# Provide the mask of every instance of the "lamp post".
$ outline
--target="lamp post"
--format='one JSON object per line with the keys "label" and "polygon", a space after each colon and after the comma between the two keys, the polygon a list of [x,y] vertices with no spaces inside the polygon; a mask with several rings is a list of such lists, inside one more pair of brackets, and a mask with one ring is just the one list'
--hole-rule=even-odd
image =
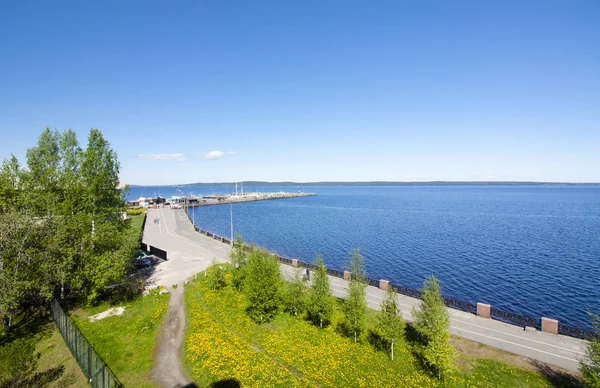
{"label": "lamp post", "polygon": [[234,242],[233,235],[233,225],[232,208],[232,203],[230,203],[230,227],[231,237],[230,242],[232,247],[233,245],[233,240]]}

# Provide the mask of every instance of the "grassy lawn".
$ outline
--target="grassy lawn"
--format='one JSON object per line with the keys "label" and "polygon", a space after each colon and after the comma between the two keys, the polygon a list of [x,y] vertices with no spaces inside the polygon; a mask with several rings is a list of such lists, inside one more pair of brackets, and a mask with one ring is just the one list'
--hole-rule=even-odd
{"label": "grassy lawn", "polygon": [[[153,352],[156,338],[167,309],[169,294],[159,295],[157,290],[148,295],[131,301],[112,306],[107,303],[91,308],[80,309],[73,312],[72,317],[75,321],[84,335],[121,381],[127,387],[153,387],[157,386],[151,381],[150,373],[153,363]],[[126,308],[122,315],[108,317],[91,323],[88,317],[117,306]]]}
{"label": "grassy lawn", "polygon": [[[37,358],[36,367],[26,378],[18,383],[18,387],[46,387],[50,388],[59,387],[84,387],[89,386],[85,377],[71,354],[58,330],[50,318],[37,312],[26,317],[22,316],[17,320],[10,332],[6,332],[3,327],[0,327],[0,347],[6,346],[13,341],[20,339],[25,339],[33,342],[35,348],[33,359]],[[7,359],[2,361],[10,363],[15,363],[19,361]]]}
{"label": "grassy lawn", "polygon": [[[246,305],[245,296],[230,287],[217,291],[211,290],[205,277],[201,275],[197,282],[188,284],[185,290],[185,298],[188,327],[185,346],[185,363],[190,374],[199,386],[205,386],[219,381],[236,380],[244,386],[312,386],[335,387],[343,386],[364,387],[372,386],[417,387],[443,386],[448,387],[553,387],[552,381],[542,374],[491,359],[473,357],[458,350],[456,371],[442,384],[421,370],[413,354],[413,346],[408,339],[402,341],[396,352],[396,357],[393,363],[385,352],[375,350],[366,340],[357,344],[337,333],[336,327],[343,317],[338,305],[332,325],[325,329],[320,329],[297,317],[280,314],[269,324],[259,325],[250,320],[245,311]],[[477,347],[476,343],[462,344],[462,348]],[[375,313],[371,312],[368,319],[373,319]]]}
{"label": "grassy lawn", "polygon": [[144,215],[137,215],[139,216],[134,216],[128,217],[131,221],[130,227],[131,227],[132,232],[139,236],[142,230],[142,225],[144,217]]}
{"label": "grassy lawn", "polygon": [[56,387],[85,387],[89,386],[85,377],[75,359],[66,345],[56,326],[51,323],[44,335],[39,340],[36,345],[36,352],[40,352],[36,373],[44,373],[48,374],[55,373],[62,370],[59,378],[46,386],[51,388]]}

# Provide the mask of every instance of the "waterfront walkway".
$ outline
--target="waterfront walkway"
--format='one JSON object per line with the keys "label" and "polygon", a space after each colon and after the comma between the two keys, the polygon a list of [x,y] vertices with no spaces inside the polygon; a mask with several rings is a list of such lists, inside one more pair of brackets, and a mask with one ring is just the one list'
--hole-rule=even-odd
{"label": "waterfront walkway", "polygon": [[[169,207],[149,210],[147,219],[160,218],[160,223],[147,222],[144,233],[144,242],[167,251],[169,260],[158,265],[152,279],[158,285],[170,286],[181,282],[210,266],[213,261],[220,262],[228,261],[229,246],[211,238],[195,232],[188,218],[183,210],[171,210]],[[568,370],[576,371],[579,367],[579,361],[584,355],[586,342],[575,338],[536,331],[523,330],[523,328],[498,321],[479,317],[459,310],[448,309],[450,314],[450,332],[458,336],[498,348],[539,361],[558,366]],[[375,287],[367,286],[367,300],[369,308],[378,309],[382,300],[385,296],[385,292]],[[418,305],[420,300],[399,294],[398,300],[404,318],[410,321],[412,307]],[[333,295],[342,298],[346,296],[347,281],[336,277],[329,276]],[[281,264],[282,273],[287,277],[294,273],[295,268]]]}

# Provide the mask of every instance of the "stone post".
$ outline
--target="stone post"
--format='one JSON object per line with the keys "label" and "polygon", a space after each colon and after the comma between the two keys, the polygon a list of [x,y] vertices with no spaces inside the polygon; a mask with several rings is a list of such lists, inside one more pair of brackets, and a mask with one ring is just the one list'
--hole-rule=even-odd
{"label": "stone post", "polygon": [[349,281],[351,280],[351,272],[349,271],[344,271],[344,274],[343,279]]}
{"label": "stone post", "polygon": [[478,317],[487,318],[491,318],[491,305],[478,302],[477,305],[477,315]]}
{"label": "stone post", "polygon": [[298,259],[294,259],[290,260],[292,261],[292,266],[294,267],[298,267]]}
{"label": "stone post", "polygon": [[541,321],[542,331],[543,332],[551,333],[554,334],[558,334],[558,320],[542,317]]}
{"label": "stone post", "polygon": [[389,281],[381,279],[379,282],[379,288],[384,291],[387,291],[389,287]]}

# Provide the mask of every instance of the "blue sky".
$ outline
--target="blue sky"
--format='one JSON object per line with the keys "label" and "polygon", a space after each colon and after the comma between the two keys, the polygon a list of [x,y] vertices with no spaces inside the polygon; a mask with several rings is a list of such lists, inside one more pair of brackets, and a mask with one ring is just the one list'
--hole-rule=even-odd
{"label": "blue sky", "polygon": [[122,181],[132,184],[164,184],[242,180],[299,181],[340,180],[518,180],[600,182],[600,1],[336,1],[196,1],[175,3],[148,1],[106,1],[0,2],[0,159],[13,153],[21,160],[45,127],[75,130],[84,144],[89,128],[99,128],[119,154]]}

